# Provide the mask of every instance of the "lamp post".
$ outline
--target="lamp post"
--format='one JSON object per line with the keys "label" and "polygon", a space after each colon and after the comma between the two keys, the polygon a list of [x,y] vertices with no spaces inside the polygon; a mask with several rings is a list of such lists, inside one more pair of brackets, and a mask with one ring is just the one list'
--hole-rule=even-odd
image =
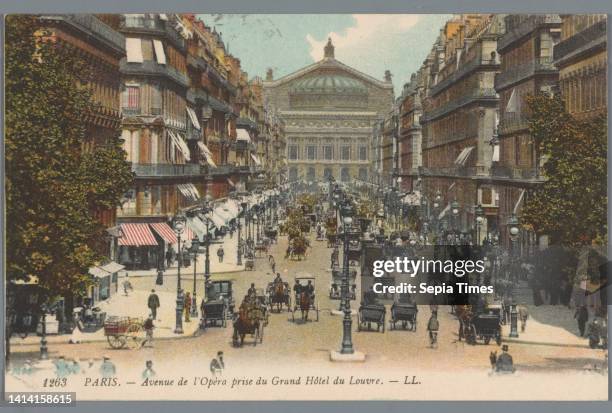
{"label": "lamp post", "polygon": [[343,304],[344,317],[343,320],[343,338],[340,353],[343,354],[353,354],[354,350],[352,342],[352,323],[349,290],[349,233],[352,222],[352,207],[347,202],[343,209],[344,239],[343,272],[341,292]]}
{"label": "lamp post", "polygon": [[182,319],[182,314],[184,307],[184,301],[181,288],[181,264],[182,260],[181,239],[181,235],[184,231],[186,220],[185,216],[180,212],[174,217],[173,224],[173,228],[177,236],[177,246],[179,261],[178,259],[177,286],[176,311],[176,323],[174,333],[177,334],[183,334]]}
{"label": "lamp post", "polygon": [[477,236],[476,241],[476,245],[480,246],[481,244],[480,233],[481,235],[481,227],[484,221],[484,211],[481,205],[479,203],[475,208],[476,233]]}
{"label": "lamp post", "polygon": [[[242,265],[242,245],[241,232],[241,219],[243,219],[239,216],[237,221],[238,229],[238,238],[237,259],[237,265]],[[243,215],[245,214],[247,203],[242,201],[241,205],[242,209],[241,211]]]}
{"label": "lamp post", "polygon": [[42,312],[42,326],[40,346],[40,360],[48,360],[48,351],[46,335],[46,319],[47,307],[44,303],[41,308]]}
{"label": "lamp post", "polygon": [[[507,225],[509,235],[511,243],[511,261],[512,263],[511,267],[513,271],[516,269],[516,242],[520,233],[519,222],[514,212],[508,220]],[[509,336],[514,338],[519,337],[518,330],[518,316],[517,312],[516,305],[513,301],[511,305],[510,315],[511,327]]]}
{"label": "lamp post", "polygon": [[457,221],[459,216],[460,210],[460,205],[456,199],[451,203],[452,228],[453,234],[453,243],[456,243],[456,240],[458,228]]}
{"label": "lamp post", "polygon": [[199,249],[199,240],[197,236],[193,236],[195,237],[191,240],[192,246],[191,248],[193,256],[193,265],[194,269],[193,274],[193,290],[191,304],[191,309],[190,316],[196,318],[198,317],[196,285],[196,266]]}

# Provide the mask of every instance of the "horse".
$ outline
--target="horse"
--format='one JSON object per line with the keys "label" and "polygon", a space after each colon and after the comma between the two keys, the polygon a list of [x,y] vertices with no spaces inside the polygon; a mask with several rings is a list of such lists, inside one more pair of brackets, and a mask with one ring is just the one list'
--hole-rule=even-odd
{"label": "horse", "polygon": [[260,322],[259,318],[255,317],[250,307],[244,302],[239,309],[238,316],[234,322],[233,343],[234,347],[242,347],[244,343],[245,334],[254,334],[256,338],[255,341],[256,346],[257,338],[260,334]]}
{"label": "horse", "polygon": [[308,291],[302,291],[299,295],[299,304],[302,316],[302,321],[307,323],[308,319],[308,315],[311,305],[311,298],[312,298]]}
{"label": "horse", "polygon": [[288,309],[290,309],[289,296],[288,291],[288,287],[286,283],[278,282],[271,286],[270,303],[271,309],[274,304],[278,305],[277,306],[277,311],[279,314],[282,310],[282,305],[286,304]]}
{"label": "horse", "polygon": [[456,305],[455,308],[455,314],[459,322],[458,340],[461,341],[465,337],[467,342],[470,343],[476,338],[472,336],[472,329],[471,331],[473,313],[471,305]]}

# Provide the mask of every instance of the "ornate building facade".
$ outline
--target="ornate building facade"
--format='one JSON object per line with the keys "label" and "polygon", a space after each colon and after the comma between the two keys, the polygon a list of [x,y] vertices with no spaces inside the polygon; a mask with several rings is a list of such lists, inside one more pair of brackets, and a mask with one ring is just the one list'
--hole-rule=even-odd
{"label": "ornate building facade", "polygon": [[336,60],[334,54],[334,48],[330,39],[325,47],[324,59],[274,81],[271,71],[264,82],[264,103],[283,120],[287,142],[288,180],[324,181],[331,176],[340,181],[347,182],[357,179],[365,181],[370,177],[371,148],[370,143],[372,128],[393,106],[393,90],[390,73],[386,72],[384,82],[358,71]]}

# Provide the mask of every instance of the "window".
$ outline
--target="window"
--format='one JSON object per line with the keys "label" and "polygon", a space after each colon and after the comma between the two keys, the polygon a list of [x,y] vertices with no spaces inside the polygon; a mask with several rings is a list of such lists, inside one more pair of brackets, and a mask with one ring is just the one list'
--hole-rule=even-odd
{"label": "window", "polygon": [[314,181],[315,179],[315,168],[313,167],[309,167],[308,169],[307,176],[307,180],[310,181]]}
{"label": "window", "polygon": [[297,180],[298,176],[298,172],[296,167],[291,167],[289,171],[289,179],[290,181],[294,181]]}
{"label": "window", "polygon": [[324,178],[325,180],[329,180],[332,176],[333,177],[332,169],[330,168],[325,168],[324,171]]}
{"label": "window", "polygon": [[296,145],[290,145],[288,149],[289,153],[288,154],[289,159],[292,160],[297,160],[298,158],[298,146]]}
{"label": "window", "polygon": [[326,160],[332,160],[333,158],[333,147],[330,145],[327,145],[323,146],[323,159]]}
{"label": "window", "polygon": [[140,109],[140,85],[127,85],[124,92],[122,108],[132,110]]}
{"label": "window", "polygon": [[367,169],[365,168],[360,168],[359,171],[359,180],[363,181],[367,181]]}
{"label": "window", "polygon": [[342,168],[341,173],[341,181],[343,182],[347,182],[350,180],[350,176],[349,169],[347,168]]}
{"label": "window", "polygon": [[365,146],[360,146],[359,151],[359,160],[362,161],[366,161],[367,159],[367,147]]}
{"label": "window", "polygon": [[350,160],[350,146],[342,146],[341,149],[341,160],[346,161]]}
{"label": "window", "polygon": [[314,145],[308,145],[306,148],[306,154],[307,160],[316,160],[316,146]]}

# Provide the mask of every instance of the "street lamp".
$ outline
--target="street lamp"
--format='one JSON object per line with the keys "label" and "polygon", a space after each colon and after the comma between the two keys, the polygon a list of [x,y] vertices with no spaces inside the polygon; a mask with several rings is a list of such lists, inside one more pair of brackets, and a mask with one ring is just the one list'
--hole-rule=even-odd
{"label": "street lamp", "polygon": [[[508,233],[510,238],[511,244],[511,267],[513,271],[516,270],[516,242],[520,233],[519,222],[514,212],[509,219],[507,223]],[[518,330],[518,316],[516,308],[516,305],[513,301],[511,304],[510,317],[511,325],[509,337],[513,337],[514,338],[519,337]]]}
{"label": "street lamp", "polygon": [[173,219],[173,228],[177,236],[178,263],[177,282],[176,314],[176,324],[174,334],[183,334],[182,321],[182,314],[184,307],[184,301],[181,288],[181,264],[182,260],[181,239],[181,235],[184,231],[186,223],[186,218],[180,211]]}
{"label": "street lamp", "polygon": [[[237,265],[242,265],[242,249],[241,228],[241,219],[243,219],[239,216],[237,222],[238,220],[238,238],[237,259]],[[247,202],[242,202],[241,205],[242,209],[241,210],[242,215],[246,215],[246,208],[248,204]]]}
{"label": "street lamp", "polygon": [[452,227],[454,234],[454,236],[456,236],[456,232],[458,229],[457,221],[460,211],[460,205],[456,199],[451,203],[451,213],[453,222]]}
{"label": "street lamp", "polygon": [[480,239],[480,235],[481,227],[484,222],[484,210],[480,204],[478,204],[475,208],[475,217],[477,233],[476,245],[480,245],[481,241]]}
{"label": "street lamp", "polygon": [[195,235],[191,242],[191,249],[193,256],[193,265],[194,269],[193,276],[193,289],[191,307],[191,317],[197,318],[198,316],[196,292],[196,266],[199,249],[199,239]]}
{"label": "street lamp", "polygon": [[349,290],[349,231],[352,224],[352,217],[353,213],[351,205],[347,202],[344,206],[343,211],[344,237],[343,273],[341,292],[342,296],[344,316],[343,321],[343,338],[340,353],[343,354],[353,354],[354,350],[352,342],[352,323]]}

